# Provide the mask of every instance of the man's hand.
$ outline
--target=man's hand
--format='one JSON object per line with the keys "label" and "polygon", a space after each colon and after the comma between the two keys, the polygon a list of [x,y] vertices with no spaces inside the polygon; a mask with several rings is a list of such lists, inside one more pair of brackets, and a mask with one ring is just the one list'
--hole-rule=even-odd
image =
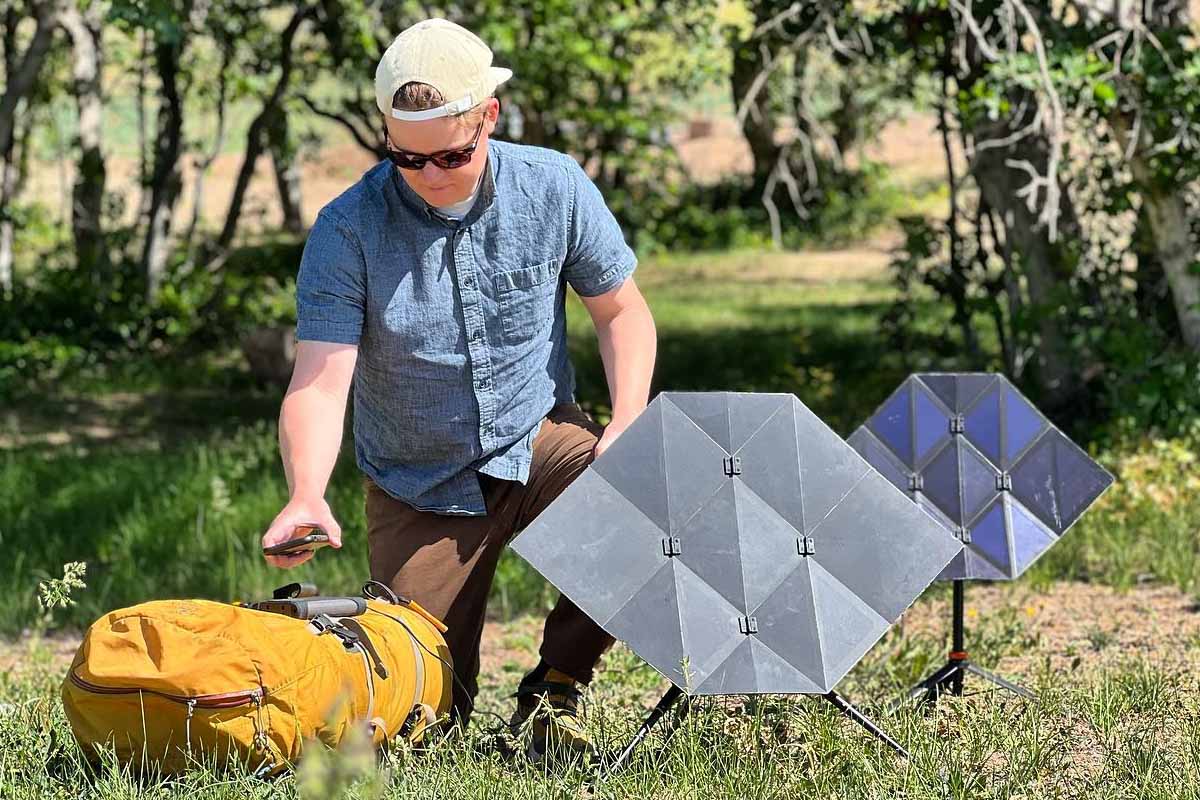
{"label": "man's hand", "polygon": [[[341,548],[341,528],[335,520],[327,503],[322,499],[308,500],[298,497],[292,499],[278,515],[262,538],[262,547],[266,547],[284,542],[294,537],[296,527],[305,524],[317,524],[328,534],[331,547]],[[292,568],[304,563],[313,557],[314,553],[311,551],[292,555],[274,556],[263,556],[270,565],[282,568]]]}
{"label": "man's hand", "polygon": [[605,427],[604,432],[594,448],[595,458],[599,458],[625,430],[636,418],[622,418],[614,417],[610,423]]}

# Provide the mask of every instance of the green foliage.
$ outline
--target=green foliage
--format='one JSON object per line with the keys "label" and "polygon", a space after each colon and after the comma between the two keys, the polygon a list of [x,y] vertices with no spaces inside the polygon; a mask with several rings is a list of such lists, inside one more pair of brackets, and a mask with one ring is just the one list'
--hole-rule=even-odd
{"label": "green foliage", "polygon": [[53,255],[36,279],[20,283],[9,303],[10,313],[0,317],[0,395],[21,393],[89,370],[114,368],[140,361],[235,347],[241,335],[258,326],[294,323],[295,276],[303,243],[284,238],[233,250],[220,272],[191,268],[180,253],[175,259],[170,277],[153,306],[146,301],[140,272],[120,267],[102,281],[65,265],[53,266]]}
{"label": "green foliage", "polygon": [[39,584],[38,591],[38,601],[43,613],[50,613],[57,608],[65,608],[76,604],[71,595],[74,590],[87,588],[83,578],[86,572],[86,562],[69,562],[63,566],[63,577],[50,579]]}

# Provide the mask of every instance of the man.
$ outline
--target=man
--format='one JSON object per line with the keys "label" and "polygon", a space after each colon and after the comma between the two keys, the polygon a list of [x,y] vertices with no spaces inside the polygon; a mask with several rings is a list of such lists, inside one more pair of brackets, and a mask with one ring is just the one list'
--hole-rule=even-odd
{"label": "man", "polygon": [[[646,405],[656,349],[655,323],[632,277],[637,262],[595,186],[569,155],[490,140],[500,108],[493,92],[512,72],[491,66],[492,53],[478,37],[453,23],[431,18],[402,32],[383,55],[376,74],[376,101],[383,115],[388,157],[321,211],[307,241],[297,281],[297,362],[280,414],[280,445],[291,498],[262,538],[264,546],[287,540],[300,523],[316,522],[340,545],[340,529],[323,496],[339,450],[347,393],[354,382],[354,439],[358,465],[365,474],[370,575],[444,619],[455,668],[454,712],[465,724],[477,688],[478,654],[487,597],[502,548],[623,432]],[[540,664],[520,682],[514,724],[532,718],[532,752],[540,756],[550,740],[581,751],[588,743],[575,714],[575,701],[611,638],[563,597],[545,622]],[[597,425],[573,403],[574,377],[565,347],[565,285],[579,294],[596,328],[614,413],[606,429]],[[312,554],[267,560],[283,568],[302,564]]]}

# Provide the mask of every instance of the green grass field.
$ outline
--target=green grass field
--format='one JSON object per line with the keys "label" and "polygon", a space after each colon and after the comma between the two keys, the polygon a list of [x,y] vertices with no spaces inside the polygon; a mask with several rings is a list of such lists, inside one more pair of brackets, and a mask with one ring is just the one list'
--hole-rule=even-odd
{"label": "green grass field", "polygon": [[[1120,480],[1095,509],[1015,587],[985,589],[971,619],[973,652],[983,663],[1000,664],[1041,693],[1034,703],[984,691],[943,703],[932,713],[885,714],[888,701],[945,657],[945,587],[934,587],[840,687],[913,750],[911,761],[898,760],[816,699],[701,702],[669,743],[653,738],[629,771],[597,783],[581,769],[550,774],[488,752],[485,717],[466,736],[418,754],[396,753],[378,773],[353,754],[312,757],[298,775],[270,784],[198,771],[177,782],[140,785],[112,770],[91,781],[82,772],[55,692],[77,631],[105,611],[155,597],[196,596],[224,599],[257,597],[285,579],[257,556],[259,535],[286,498],[273,427],[278,394],[238,388],[244,381],[186,386],[176,377],[130,397],[68,387],[58,397],[24,401],[7,413],[0,465],[0,633],[8,639],[0,654],[0,797],[335,797],[379,797],[634,797],[1175,798],[1200,794],[1200,701],[1193,669],[1200,658],[1200,635],[1188,597],[1197,589],[1199,512],[1195,440],[1133,442],[1097,454]],[[656,388],[791,391],[845,435],[913,368],[963,368],[943,348],[944,320],[931,305],[916,349],[901,357],[890,349],[878,323],[893,294],[883,274],[862,269],[834,281],[812,256],[739,253],[649,261],[638,273],[658,320],[660,343]],[[518,558],[506,557],[496,583],[481,705],[507,715],[507,693],[534,659],[539,617],[554,595]],[[599,742],[616,745],[664,687],[658,675],[621,647],[610,653],[588,699],[588,722]],[[317,581],[328,593],[353,591],[367,577],[361,484],[350,458],[342,459],[328,497],[346,532],[346,546],[286,576]],[[581,401],[603,419],[607,401],[600,364],[582,307],[572,302],[570,319]],[[88,563],[87,588],[76,593],[77,604],[57,614],[51,638],[41,639],[36,587],[72,560]]]}

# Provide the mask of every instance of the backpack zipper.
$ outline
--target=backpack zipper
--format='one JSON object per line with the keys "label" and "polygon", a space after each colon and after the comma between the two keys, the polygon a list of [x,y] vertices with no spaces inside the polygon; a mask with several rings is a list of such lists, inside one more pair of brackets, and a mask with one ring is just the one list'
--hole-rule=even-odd
{"label": "backpack zipper", "polygon": [[86,691],[102,694],[123,694],[146,693],[154,694],[185,705],[191,710],[197,708],[227,708],[252,703],[259,704],[266,693],[261,687],[237,692],[191,696],[176,695],[156,690],[133,687],[106,687],[90,683],[72,671],[69,677],[72,682]]}

